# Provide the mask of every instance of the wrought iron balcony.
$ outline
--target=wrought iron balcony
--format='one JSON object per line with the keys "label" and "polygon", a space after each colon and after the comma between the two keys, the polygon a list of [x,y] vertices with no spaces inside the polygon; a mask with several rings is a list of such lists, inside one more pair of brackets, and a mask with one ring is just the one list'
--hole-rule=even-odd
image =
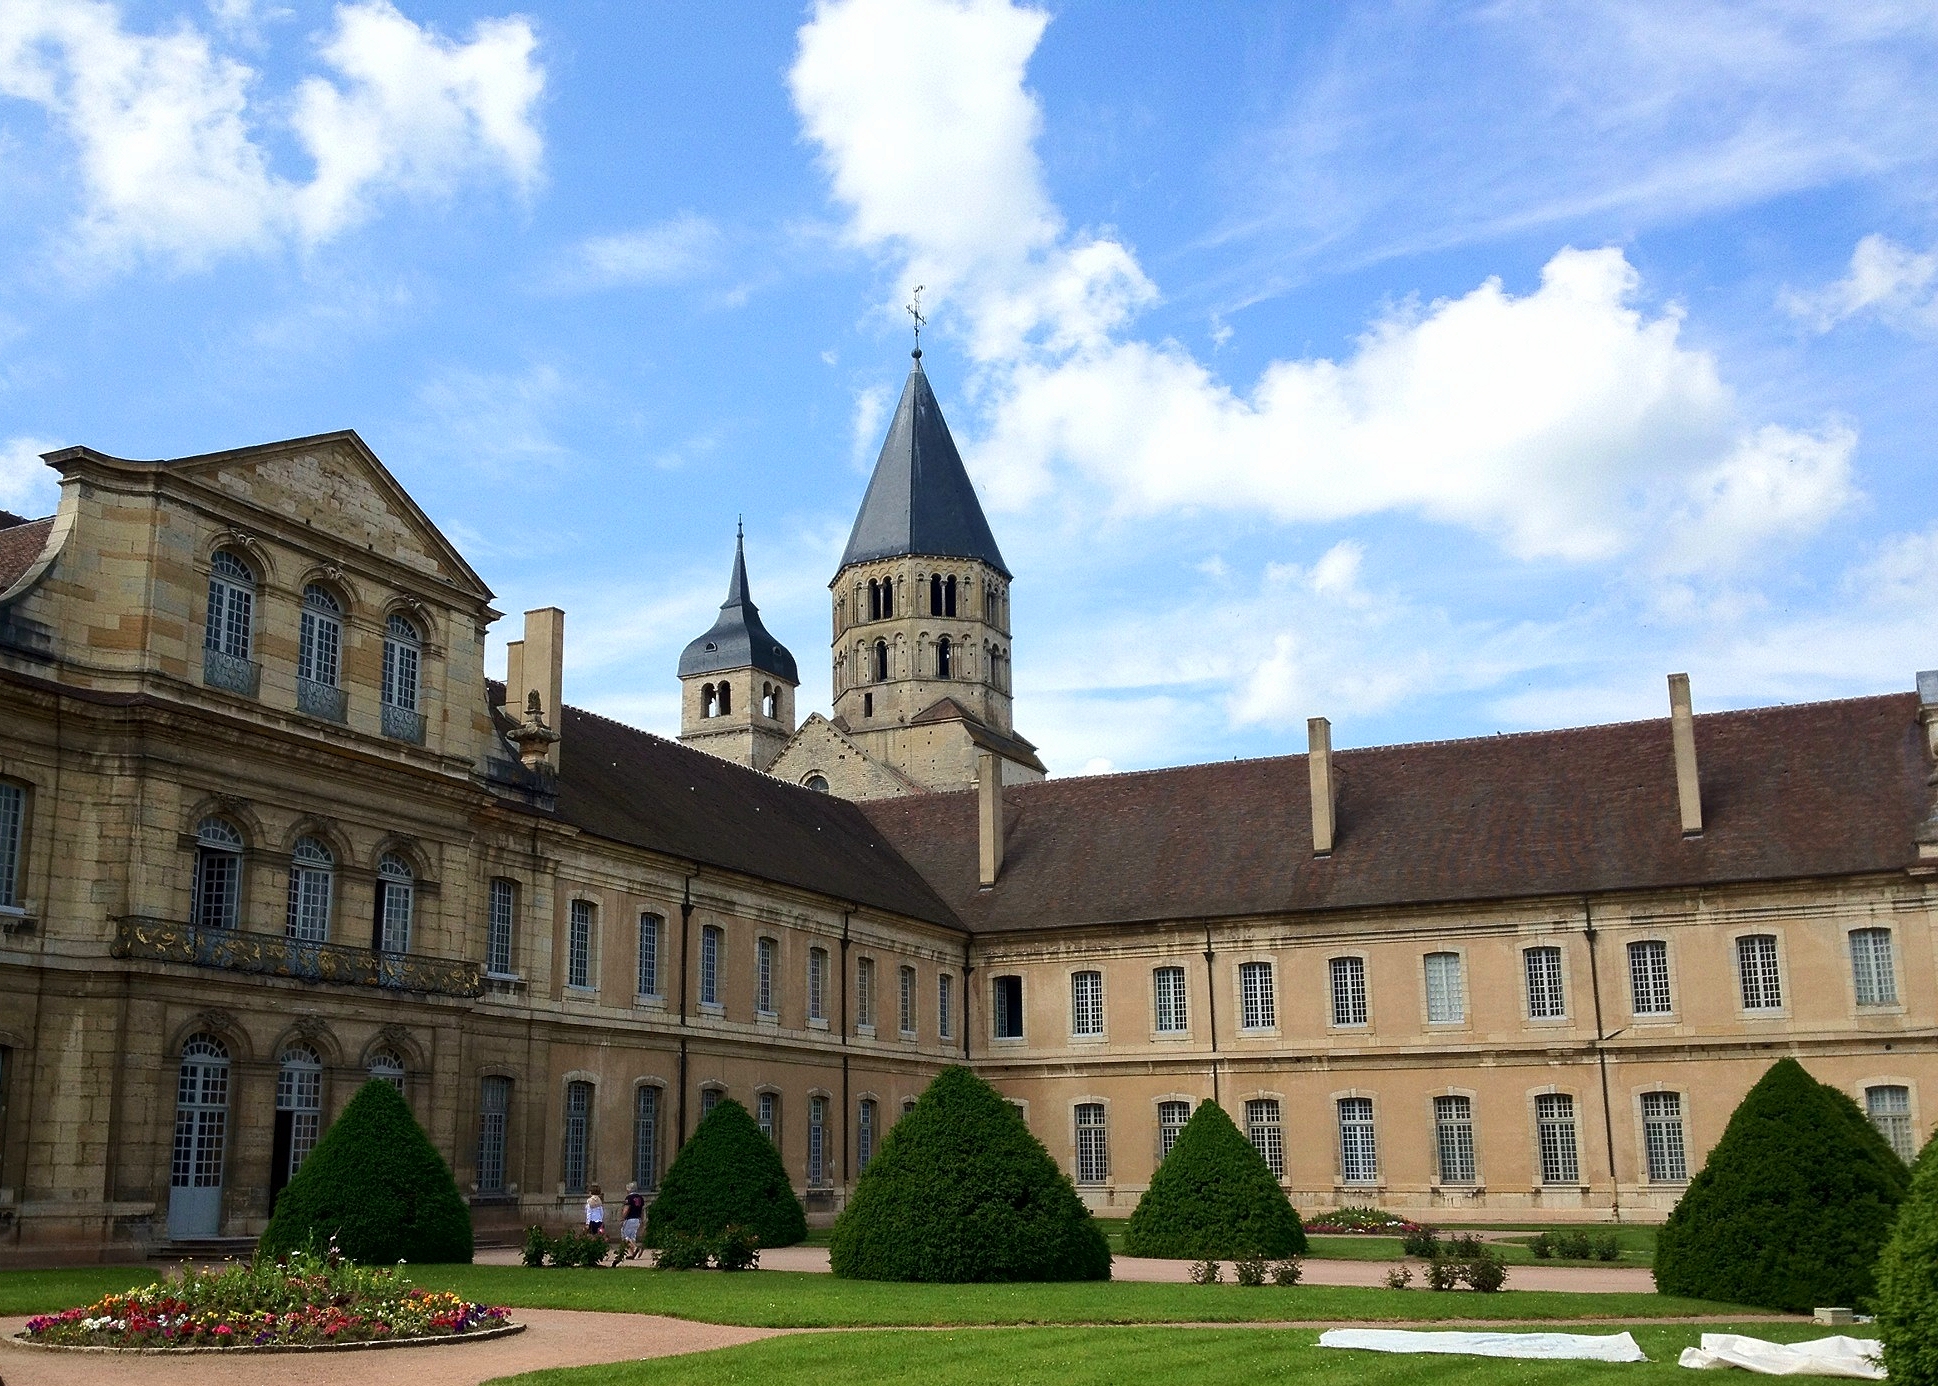
{"label": "wrought iron balcony", "polygon": [[173,962],[245,973],[424,994],[476,997],[484,992],[482,972],[478,963],[353,947],[243,931],[200,927],[189,923],[144,916],[117,917],[113,957]]}
{"label": "wrought iron balcony", "polygon": [[382,730],[386,737],[421,745],[425,738],[426,719],[421,713],[384,703],[382,707]]}
{"label": "wrought iron balcony", "polygon": [[345,690],[298,676],[296,680],[298,710],[308,715],[341,723],[347,720],[347,698]]}
{"label": "wrought iron balcony", "polygon": [[258,695],[261,667],[256,663],[218,650],[204,647],[204,681],[206,686],[219,688],[252,698]]}

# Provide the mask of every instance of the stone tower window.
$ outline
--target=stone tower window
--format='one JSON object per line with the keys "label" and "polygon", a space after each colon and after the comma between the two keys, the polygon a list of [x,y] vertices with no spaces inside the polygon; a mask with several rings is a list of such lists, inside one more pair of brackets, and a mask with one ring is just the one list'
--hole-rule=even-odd
{"label": "stone tower window", "polygon": [[873,659],[874,682],[886,682],[889,676],[888,646],[885,640],[878,639],[874,644]]}
{"label": "stone tower window", "polygon": [[761,710],[763,716],[778,721],[780,714],[780,690],[772,684],[763,683]]}
{"label": "stone tower window", "polygon": [[703,686],[701,691],[702,703],[701,715],[703,719],[710,719],[718,715],[718,702],[716,686],[710,683]]}
{"label": "stone tower window", "polygon": [[937,615],[942,613],[943,592],[942,579],[939,574],[932,574],[929,581],[929,613]]}
{"label": "stone tower window", "polygon": [[944,580],[943,589],[943,615],[952,617],[957,614],[957,579],[953,576],[949,576]]}
{"label": "stone tower window", "polygon": [[722,716],[731,714],[731,684],[723,680],[719,685],[717,690],[718,704],[718,714]]}
{"label": "stone tower window", "polygon": [[943,636],[937,641],[936,668],[937,676],[941,678],[952,678],[951,641],[949,637]]}
{"label": "stone tower window", "polygon": [[870,579],[868,583],[869,603],[869,620],[879,620],[883,617],[881,584],[876,579]]}

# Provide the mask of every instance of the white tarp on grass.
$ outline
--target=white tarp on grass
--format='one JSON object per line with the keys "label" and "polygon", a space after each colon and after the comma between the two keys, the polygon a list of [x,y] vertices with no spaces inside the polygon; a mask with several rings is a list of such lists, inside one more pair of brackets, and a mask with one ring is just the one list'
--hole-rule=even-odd
{"label": "white tarp on grass", "polygon": [[1617,1362],[1637,1362],[1648,1360],[1629,1332],[1610,1335],[1583,1335],[1551,1332],[1427,1331],[1372,1329],[1333,1329],[1322,1333],[1318,1346],[1398,1353],[1436,1353],[1477,1355],[1486,1357]]}
{"label": "white tarp on grass", "polygon": [[1684,1349],[1679,1358],[1680,1366],[1692,1368],[1736,1367],[1769,1375],[1816,1375],[1875,1380],[1886,1380],[1885,1370],[1875,1355],[1879,1346],[1874,1340],[1834,1336],[1793,1344],[1780,1344],[1736,1334],[1702,1334],[1700,1347]]}

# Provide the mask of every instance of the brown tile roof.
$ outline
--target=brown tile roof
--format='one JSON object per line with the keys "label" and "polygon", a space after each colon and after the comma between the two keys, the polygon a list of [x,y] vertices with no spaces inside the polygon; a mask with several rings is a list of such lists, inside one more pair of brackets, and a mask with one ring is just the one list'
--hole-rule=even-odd
{"label": "brown tile roof", "polygon": [[5,512],[0,513],[17,522],[0,527],[0,592],[4,592],[21,577],[41,554],[53,525],[53,517],[32,521],[23,521]]}
{"label": "brown tile roof", "polygon": [[1339,835],[1329,860],[1311,855],[1309,780],[1305,755],[1010,786],[1004,790],[1007,827],[1003,873],[993,890],[978,891],[975,794],[962,792],[877,800],[860,807],[975,932],[1699,885],[1897,870],[1915,861],[1914,831],[1930,806],[1929,769],[1914,694],[1703,715],[1695,720],[1706,831],[1687,841],[1680,833],[1669,721],[1660,720],[1498,737],[1334,752]]}
{"label": "brown tile roof", "polygon": [[854,802],[787,783],[652,734],[567,706],[563,725],[557,815],[590,834],[954,928],[955,916],[908,863],[889,846]]}

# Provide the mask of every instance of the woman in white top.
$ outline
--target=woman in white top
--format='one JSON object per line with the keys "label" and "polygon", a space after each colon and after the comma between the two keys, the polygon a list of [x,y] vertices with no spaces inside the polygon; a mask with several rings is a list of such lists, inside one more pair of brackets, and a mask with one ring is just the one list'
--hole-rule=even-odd
{"label": "woman in white top", "polygon": [[589,1189],[585,1204],[585,1231],[590,1234],[604,1235],[604,1211],[600,1187],[594,1183]]}

